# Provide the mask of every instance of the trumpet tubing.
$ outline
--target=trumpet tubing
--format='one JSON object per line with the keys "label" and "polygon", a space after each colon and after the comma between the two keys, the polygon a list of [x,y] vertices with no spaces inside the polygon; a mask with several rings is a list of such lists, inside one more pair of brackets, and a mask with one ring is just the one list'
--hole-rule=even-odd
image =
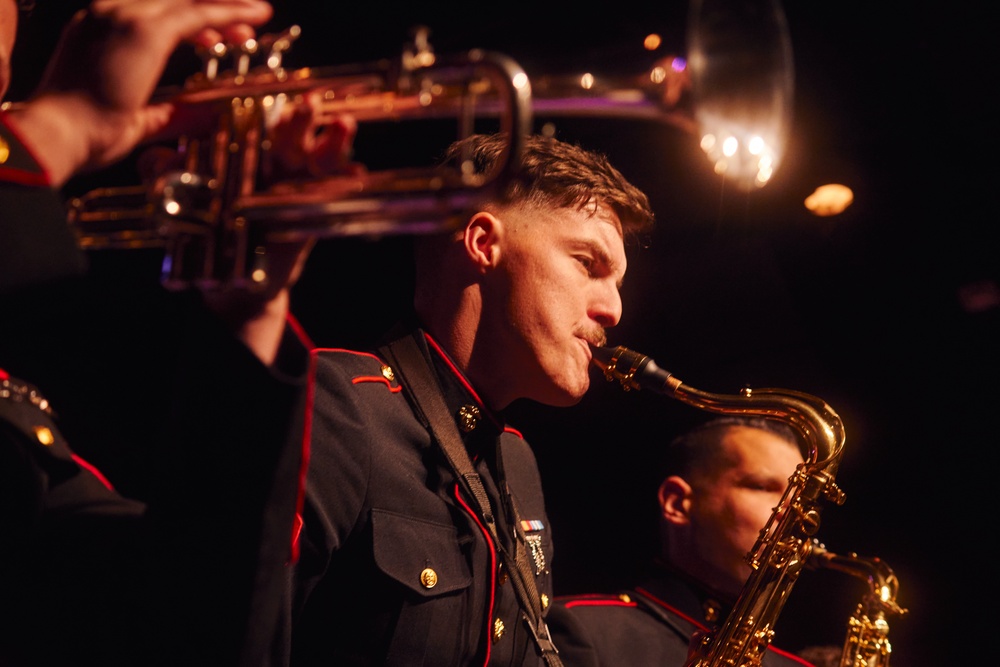
{"label": "trumpet tubing", "polygon": [[[530,83],[518,64],[504,55],[478,50],[447,57],[433,55],[426,44],[397,62],[388,60],[358,65],[284,70],[280,57],[299,33],[296,28],[278,36],[266,36],[237,47],[225,46],[206,52],[204,70],[189,78],[181,88],[159,90],[155,96],[210,122],[211,128],[179,137],[174,158],[144,185],[98,188],[70,201],[69,221],[84,249],[164,247],[163,282],[169,287],[198,283],[204,287],[261,288],[267,280],[265,243],[343,236],[372,236],[431,233],[455,228],[476,203],[498,192],[514,167],[531,127]],[[449,119],[455,123],[455,140],[470,135],[485,117],[510,139],[497,168],[482,175],[461,165],[352,170],[343,174],[280,175],[274,168],[274,158],[282,147],[272,131],[284,108],[308,102],[323,127],[347,113],[358,122]],[[233,56],[234,69],[221,70],[220,59]]]}
{"label": "trumpet tubing", "polygon": [[[550,114],[656,119],[690,131],[690,114],[680,101],[687,86],[683,78],[660,61],[639,76],[603,79],[587,75],[538,78],[539,93],[517,62],[505,55],[481,50],[450,56],[437,56],[421,31],[398,58],[363,64],[285,70],[281,59],[301,32],[296,26],[281,34],[264,36],[241,45],[220,45],[203,51],[204,68],[178,87],[160,89],[155,96],[208,121],[209,129],[179,137],[173,161],[157,169],[144,185],[98,188],[71,200],[69,220],[84,248],[165,248],[163,282],[169,287],[198,283],[202,286],[261,288],[267,281],[266,241],[300,241],[327,237],[425,234],[455,229],[478,204],[502,190],[518,161],[525,136],[531,134],[536,107]],[[480,175],[465,165],[401,166],[374,169],[362,159],[351,173],[283,177],[271,167],[282,146],[272,131],[284,108],[307,101],[321,125],[328,125],[347,114],[360,125],[409,121],[453,121],[455,141],[481,130],[483,123],[509,136],[509,145],[499,167]]]}

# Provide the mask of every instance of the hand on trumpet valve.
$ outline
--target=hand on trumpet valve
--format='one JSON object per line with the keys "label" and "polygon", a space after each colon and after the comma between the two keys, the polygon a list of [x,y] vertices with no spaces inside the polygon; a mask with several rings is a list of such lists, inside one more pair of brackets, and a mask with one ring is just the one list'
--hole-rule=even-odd
{"label": "hand on trumpet valve", "polygon": [[313,92],[303,96],[302,101],[284,105],[279,111],[277,119],[270,131],[269,171],[274,180],[282,180],[339,175],[362,175],[365,170],[364,165],[352,161],[353,151],[353,142],[357,132],[357,120],[349,114],[338,114],[330,116],[324,112],[321,93]]}
{"label": "hand on trumpet valve", "polygon": [[[266,149],[261,158],[261,171],[265,181],[262,185],[268,187],[283,182],[330,176],[362,176],[366,171],[364,165],[353,161],[353,144],[358,128],[357,120],[350,114],[325,112],[320,92],[311,92],[283,102],[275,108],[268,121]],[[208,140],[218,128],[218,112],[212,104],[177,105],[169,124],[157,137],[162,142],[174,143],[175,137]],[[185,151],[159,144],[144,150],[137,161],[142,182],[151,186],[159,176],[177,170],[184,170],[187,158]]]}

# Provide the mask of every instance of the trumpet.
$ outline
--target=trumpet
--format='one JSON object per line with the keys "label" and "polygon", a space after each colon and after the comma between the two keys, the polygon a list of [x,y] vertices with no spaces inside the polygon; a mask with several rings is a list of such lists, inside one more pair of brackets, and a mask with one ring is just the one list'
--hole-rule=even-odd
{"label": "trumpet", "polygon": [[[302,32],[298,26],[239,45],[219,45],[201,52],[204,67],[178,87],[158,89],[156,97],[210,116],[212,131],[178,138],[174,163],[184,165],[155,175],[145,184],[96,188],[69,201],[69,222],[84,249],[161,248],[165,250],[160,280],[168,287],[261,288],[267,283],[267,241],[300,241],[331,237],[411,235],[444,232],[458,227],[478,205],[502,191],[518,162],[525,136],[532,133],[536,110],[549,115],[654,120],[691,133],[694,129],[687,103],[689,86],[681,58],[661,58],[635,76],[602,77],[587,73],[529,78],[517,62],[507,55],[477,49],[451,56],[436,55],[423,28],[415,31],[414,41],[404,47],[401,57],[362,64],[286,70],[282,58]],[[307,97],[319,99],[320,117],[331,122],[340,115],[350,115],[360,126],[411,121],[451,122],[455,141],[487,127],[509,138],[504,157],[496,168],[484,175],[463,164],[369,168],[350,174],[313,175],[298,179],[278,178],[270,167],[277,148],[272,128],[282,109]]]}
{"label": "trumpet", "polygon": [[[463,214],[502,187],[515,165],[532,124],[530,82],[519,65],[506,55],[477,50],[450,57],[437,56],[422,34],[404,50],[403,58],[356,65],[286,70],[282,58],[302,31],[295,25],[287,31],[236,45],[220,45],[202,52],[204,67],[177,89],[160,89],[155,96],[213,118],[214,132],[179,137],[174,162],[183,166],[156,175],[149,184],[97,188],[69,201],[69,222],[84,249],[163,248],[165,252],[161,279],[168,288],[197,284],[204,288],[259,288],[267,283],[266,241],[300,241],[326,237],[418,234],[446,231],[463,221]],[[480,175],[460,164],[429,168],[401,167],[283,180],[270,171],[275,148],[272,129],[283,107],[301,102],[309,94],[320,98],[320,121],[348,113],[359,122],[449,119],[455,123],[457,139],[471,134],[484,119],[494,122],[509,140],[503,158],[494,170]]]}

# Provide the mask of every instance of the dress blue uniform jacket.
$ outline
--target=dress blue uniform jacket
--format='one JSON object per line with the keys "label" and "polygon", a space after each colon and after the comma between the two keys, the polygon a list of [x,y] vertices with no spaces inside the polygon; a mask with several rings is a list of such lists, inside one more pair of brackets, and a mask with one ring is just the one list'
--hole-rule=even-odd
{"label": "dress blue uniform jacket", "polygon": [[[658,569],[654,578],[649,579],[640,587],[613,595],[585,595],[561,596],[556,599],[549,615],[549,627],[566,667],[682,667],[686,663],[691,637],[696,632],[703,633],[724,620],[729,608],[689,580],[667,569]],[[762,661],[763,667],[811,667],[810,663],[770,645]]]}
{"label": "dress blue uniform jacket", "polygon": [[[506,572],[510,564],[502,552],[511,545],[494,543],[440,448],[412,407],[397,370],[376,354],[327,348],[313,353],[310,458],[297,576],[297,613],[294,627],[294,665],[541,665]],[[518,523],[527,535],[537,587],[546,607],[552,596],[551,575],[552,543],[535,456],[523,438],[483,405],[472,386],[435,342],[417,328],[403,334],[413,336],[435,369],[449,410],[469,430],[459,431],[485,487],[505,543]]]}
{"label": "dress blue uniform jacket", "polygon": [[167,294],[157,283],[132,290],[128,275],[117,281],[93,281],[71,230],[58,192],[0,112],[0,375],[0,665],[269,665],[283,652],[276,649],[281,618],[288,606],[285,587],[300,478],[307,349],[294,335],[287,336],[279,365],[268,369],[203,308],[198,294]]}

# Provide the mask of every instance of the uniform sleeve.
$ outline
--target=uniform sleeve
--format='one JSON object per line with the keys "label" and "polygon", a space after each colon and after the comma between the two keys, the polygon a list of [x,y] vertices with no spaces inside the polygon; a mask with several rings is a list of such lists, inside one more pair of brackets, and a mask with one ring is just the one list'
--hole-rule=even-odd
{"label": "uniform sleeve", "polygon": [[[363,517],[375,448],[369,445],[378,425],[371,423],[371,415],[378,413],[368,408],[365,396],[376,399],[378,394],[391,391],[383,379],[375,379],[376,365],[370,374],[349,371],[341,362],[357,362],[352,353],[321,353],[313,355],[309,379],[311,400],[308,406],[309,420],[307,436],[309,443],[309,462],[299,560],[296,569],[297,605],[303,605],[318,582],[322,579],[333,553],[342,547]],[[362,383],[360,387],[353,382],[355,377],[369,377],[371,381]]]}
{"label": "uniform sleeve", "polygon": [[179,335],[180,353],[174,358],[166,414],[156,414],[162,431],[147,444],[144,473],[148,478],[149,509],[144,528],[148,545],[144,550],[150,587],[161,599],[149,609],[150,646],[170,636],[187,638],[169,651],[170,664],[235,664],[240,652],[253,657],[269,652],[285,601],[284,583],[290,562],[294,519],[301,474],[306,352],[302,349],[298,375],[292,366],[279,375],[259,362],[249,351],[230,337],[224,327],[196,318]]}
{"label": "uniform sleeve", "polygon": [[58,193],[49,186],[48,177],[28,149],[6,122],[4,113],[0,110],[0,295],[28,286],[80,275],[85,270],[86,260],[77,245],[75,236],[66,224],[66,213]]}
{"label": "uniform sleeve", "polygon": [[[138,514],[103,510],[92,504],[87,511],[61,513],[51,539],[68,541],[67,589],[51,592],[51,606],[70,598],[85,600],[74,611],[93,620],[94,637],[67,648],[74,657],[110,632],[119,650],[131,652],[130,664],[265,665],[273,649],[288,594],[286,587],[296,506],[302,474],[302,430],[308,350],[288,327],[277,367],[266,367],[205,308],[197,292],[170,292],[159,285],[158,268],[143,251],[114,251],[114,257],[84,258],[67,223],[58,195],[12,130],[0,120],[4,158],[0,173],[0,367],[37,385],[57,409],[58,423],[75,454],[94,464],[116,488],[115,500],[143,508]],[[43,473],[41,490],[47,503],[53,499]],[[126,613],[102,615],[109,606]],[[79,496],[66,498],[68,508]]]}

